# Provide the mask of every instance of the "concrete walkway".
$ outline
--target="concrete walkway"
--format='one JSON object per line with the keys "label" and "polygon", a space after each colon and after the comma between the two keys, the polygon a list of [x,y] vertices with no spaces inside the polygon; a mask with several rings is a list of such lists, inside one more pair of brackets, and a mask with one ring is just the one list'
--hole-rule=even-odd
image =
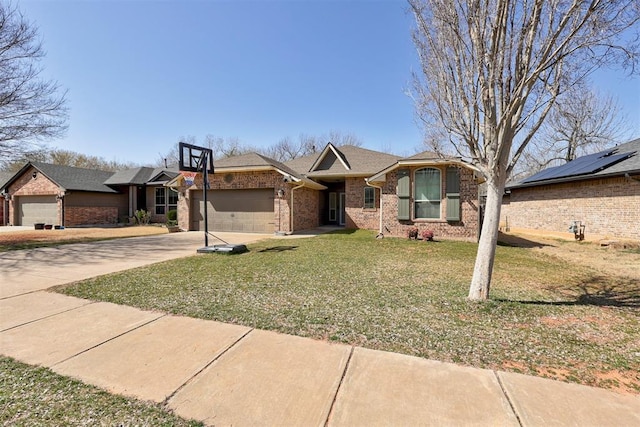
{"label": "concrete walkway", "polygon": [[[584,426],[640,426],[640,397],[613,393],[605,390],[510,373],[471,368],[402,355],[330,343],[210,321],[174,316],[101,302],[94,302],[43,291],[50,286],[193,254],[203,244],[200,233],[172,234],[13,252],[0,254],[0,353],[24,362],[49,367],[58,372],[117,393],[162,403],[183,417],[199,419],[210,425],[345,426],[484,425],[531,426],[567,425]],[[222,238],[231,243],[248,243],[271,235],[226,234]]]}

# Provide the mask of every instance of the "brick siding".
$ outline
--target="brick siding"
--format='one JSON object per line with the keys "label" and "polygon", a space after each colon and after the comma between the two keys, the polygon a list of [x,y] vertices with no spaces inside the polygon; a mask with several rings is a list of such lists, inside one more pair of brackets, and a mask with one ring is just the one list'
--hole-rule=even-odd
{"label": "brick siding", "polygon": [[118,207],[65,207],[65,226],[70,227],[82,225],[99,225],[116,224],[118,221]]}
{"label": "brick siding", "polygon": [[[478,186],[472,170],[465,168],[460,168],[460,196],[461,214],[460,221],[445,221],[446,205],[446,181],[445,177],[446,167],[438,167],[441,171],[442,182],[441,219],[424,219],[398,220],[398,198],[396,194],[397,180],[397,172],[393,171],[387,174],[387,180],[383,187],[383,233],[395,236],[405,237],[410,228],[417,227],[420,232],[424,230],[432,230],[436,238],[458,239],[465,240],[477,240],[479,227]],[[415,170],[423,168],[424,167],[411,167],[410,171],[411,181],[411,195],[410,199],[411,219],[414,215],[413,180]],[[373,229],[378,229],[379,213],[372,212],[376,217],[376,225]]]}
{"label": "brick siding", "polygon": [[[504,197],[501,212],[501,223],[509,227],[555,233],[563,232],[570,236],[569,225],[575,220],[585,223],[585,235],[600,238],[618,238],[640,240],[640,182],[624,177],[596,179],[566,183],[514,189],[509,196]],[[634,177],[640,180],[640,175]]]}

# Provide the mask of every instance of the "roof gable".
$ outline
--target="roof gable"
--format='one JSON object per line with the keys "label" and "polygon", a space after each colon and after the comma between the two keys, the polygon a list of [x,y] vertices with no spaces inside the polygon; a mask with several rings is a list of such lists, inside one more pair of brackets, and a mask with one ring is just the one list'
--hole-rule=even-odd
{"label": "roof gable", "polygon": [[351,145],[336,147],[328,144],[320,154],[314,154],[289,161],[284,164],[289,167],[311,178],[350,176],[368,176],[396,162],[400,157],[393,155],[363,148]]}
{"label": "roof gable", "polygon": [[22,168],[20,172],[14,176],[14,179],[21,175],[31,166],[32,166],[56,184],[65,190],[98,192],[109,193],[115,193],[117,192],[103,183],[113,174],[113,172],[59,165],[36,162],[30,162]]}
{"label": "roof gable", "polygon": [[339,171],[344,170],[349,171],[351,168],[344,154],[337,149],[330,141],[325,147],[325,148],[320,154],[312,165],[309,172],[322,171]]}

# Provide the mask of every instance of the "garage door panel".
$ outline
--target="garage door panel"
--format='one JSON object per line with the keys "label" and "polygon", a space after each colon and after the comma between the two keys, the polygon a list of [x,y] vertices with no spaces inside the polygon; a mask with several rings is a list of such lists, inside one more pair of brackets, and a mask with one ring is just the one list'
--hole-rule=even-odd
{"label": "garage door panel", "polygon": [[37,223],[54,224],[58,224],[57,213],[57,203],[55,195],[49,196],[21,196],[18,198],[19,225],[29,226]]}
{"label": "garage door panel", "polygon": [[[271,233],[275,230],[274,225],[274,189],[249,189],[247,190],[211,190],[207,193],[208,211],[208,226],[210,231],[253,232]],[[202,192],[195,192],[193,196],[193,220],[192,229],[204,230],[203,214],[204,207]]]}

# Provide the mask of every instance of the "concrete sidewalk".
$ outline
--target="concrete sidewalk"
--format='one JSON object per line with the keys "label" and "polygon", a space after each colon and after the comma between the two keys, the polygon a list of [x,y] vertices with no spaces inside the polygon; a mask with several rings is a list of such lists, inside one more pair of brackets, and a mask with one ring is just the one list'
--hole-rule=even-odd
{"label": "concrete sidewalk", "polygon": [[[11,257],[16,264],[10,276],[16,278],[23,262],[28,266],[29,280],[39,284],[14,286],[6,280],[4,265],[1,257],[3,297],[0,301],[0,353],[28,363],[46,366],[61,374],[75,377],[113,392],[162,403],[183,417],[201,420],[210,425],[346,426],[407,425],[524,425],[629,426],[640,425],[640,398],[599,389],[516,374],[464,367],[397,354],[313,340],[216,322],[169,315],[101,302],[94,302],[38,290],[65,281],[49,271],[58,267],[38,256],[15,253]],[[152,262],[147,252],[156,244],[168,241],[137,237],[138,241],[108,246],[96,244],[68,245],[82,248],[60,248],[68,258],[64,263],[72,280],[124,269]],[[172,245],[176,248],[173,256],[190,255],[203,243],[178,234]],[[258,235],[240,235],[234,243],[247,243]],[[128,255],[119,254],[125,248]]]}

